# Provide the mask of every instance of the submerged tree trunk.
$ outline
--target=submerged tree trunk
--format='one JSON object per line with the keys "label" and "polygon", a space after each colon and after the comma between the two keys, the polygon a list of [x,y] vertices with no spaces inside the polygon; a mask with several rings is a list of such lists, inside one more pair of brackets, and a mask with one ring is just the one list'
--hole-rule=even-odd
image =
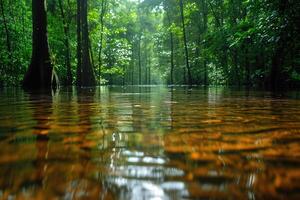
{"label": "submerged tree trunk", "polygon": [[89,40],[88,26],[87,13],[87,0],[77,0],[77,57],[78,61],[77,68],[77,85],[86,87],[91,86],[95,86],[96,82],[93,68],[92,67],[90,55]]}
{"label": "submerged tree trunk", "polygon": [[[285,76],[281,74],[282,68],[283,62],[284,64],[285,50],[285,36],[282,36],[279,40],[274,54],[272,58],[271,69],[271,89],[274,90],[281,89],[279,88],[284,86],[283,80],[283,76]],[[284,35],[283,33],[282,35]]]}
{"label": "submerged tree trunk", "polygon": [[32,41],[33,39],[32,48],[32,56],[31,63],[27,72],[25,75],[23,82],[23,87],[28,88],[51,88],[52,79],[53,75],[53,68],[51,64],[49,50],[47,31],[47,14],[45,4],[45,0],[32,0],[32,12],[33,28],[33,32]]}
{"label": "submerged tree trunk", "polygon": [[192,79],[190,67],[189,61],[189,57],[187,43],[186,33],[185,26],[184,10],[183,5],[183,0],[178,1],[180,2],[180,7],[181,17],[182,25],[183,37],[184,43],[185,57],[187,73],[188,83],[188,85],[192,85]]}
{"label": "submerged tree trunk", "polygon": [[87,0],[83,0],[82,3],[82,13],[81,17],[82,27],[82,69],[81,82],[81,86],[95,86],[96,84],[95,78],[94,71],[91,64],[89,46],[89,34],[88,29],[87,10]]}
{"label": "submerged tree trunk", "polygon": [[64,35],[65,51],[65,55],[67,71],[67,76],[66,85],[72,85],[73,77],[72,79],[71,66],[71,59],[69,37],[69,24],[68,24],[66,19],[65,14],[63,7],[62,0],[60,0],[58,1],[61,14],[62,19],[63,21],[64,31]]}
{"label": "submerged tree trunk", "polygon": [[[275,47],[275,51],[272,58],[271,69],[271,78],[270,82],[272,91],[273,90],[282,89],[285,85],[284,81],[286,77],[285,76],[285,72],[282,71],[285,59],[286,53],[286,49],[288,38],[288,32],[284,29],[282,29],[279,34],[279,39],[277,42]],[[280,0],[279,3],[278,11],[282,17],[286,15],[286,11],[290,5],[290,1]]]}

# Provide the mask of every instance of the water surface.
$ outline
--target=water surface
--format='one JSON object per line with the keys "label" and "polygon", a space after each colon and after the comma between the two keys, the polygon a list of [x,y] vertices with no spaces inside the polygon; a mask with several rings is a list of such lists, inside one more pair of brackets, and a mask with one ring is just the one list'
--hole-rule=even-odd
{"label": "water surface", "polygon": [[217,88],[202,89],[156,87],[103,87],[82,89],[62,88],[56,92],[49,93],[25,92],[20,89],[5,88],[0,90],[0,199],[90,199],[135,200],[150,199],[154,200],[183,199],[300,199],[300,102],[298,93],[277,95],[268,92],[246,91]]}

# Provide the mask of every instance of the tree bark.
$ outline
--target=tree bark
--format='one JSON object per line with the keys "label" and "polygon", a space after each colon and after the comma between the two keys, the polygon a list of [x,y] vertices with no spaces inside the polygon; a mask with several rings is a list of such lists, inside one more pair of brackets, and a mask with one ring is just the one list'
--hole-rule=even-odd
{"label": "tree bark", "polygon": [[53,72],[53,68],[51,64],[49,50],[47,31],[47,14],[45,4],[45,0],[32,0],[32,12],[33,28],[33,32],[32,41],[33,39],[32,48],[32,56],[31,63],[27,72],[25,75],[23,82],[23,87],[30,89],[31,88],[51,88],[52,82]]}
{"label": "tree bark", "polygon": [[82,87],[95,86],[96,82],[93,68],[92,67],[90,58],[89,37],[88,29],[87,12],[87,0],[77,0],[77,61],[78,59],[77,66],[77,86],[84,86]]}
{"label": "tree bark", "polygon": [[[281,30],[279,35],[279,39],[276,45],[274,54],[272,58],[271,69],[271,78],[270,82],[272,90],[276,90],[280,89],[285,86],[283,82],[284,78],[284,74],[282,72],[282,66],[283,66],[286,54],[286,47],[288,34],[286,30]],[[285,12],[289,5],[289,2],[284,0],[280,0],[279,3],[279,12],[283,17],[285,14]]]}
{"label": "tree bark", "polygon": [[94,71],[91,64],[89,46],[89,34],[88,29],[87,10],[87,0],[82,0],[82,10],[81,14],[82,30],[82,69],[81,82],[81,86],[87,87],[90,86],[95,86],[96,84],[94,73]]}

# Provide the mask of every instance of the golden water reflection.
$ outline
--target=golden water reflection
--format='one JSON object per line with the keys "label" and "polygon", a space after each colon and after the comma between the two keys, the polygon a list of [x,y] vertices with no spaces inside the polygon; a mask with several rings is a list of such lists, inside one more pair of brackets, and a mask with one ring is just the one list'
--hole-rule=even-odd
{"label": "golden water reflection", "polygon": [[255,92],[231,90],[218,88],[198,89],[155,87],[100,87],[86,89],[64,88],[55,93],[27,93],[18,89],[1,89],[0,97],[0,199],[134,199],[222,199],[227,198],[250,199],[275,199],[281,198],[300,199],[300,102],[296,96],[275,96],[267,92]]}

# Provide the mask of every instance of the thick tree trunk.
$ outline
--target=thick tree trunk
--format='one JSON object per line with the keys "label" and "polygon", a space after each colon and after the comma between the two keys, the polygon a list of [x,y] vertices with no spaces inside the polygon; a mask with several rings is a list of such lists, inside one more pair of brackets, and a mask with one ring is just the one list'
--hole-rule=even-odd
{"label": "thick tree trunk", "polygon": [[192,79],[190,67],[189,61],[189,57],[187,44],[187,40],[185,26],[184,11],[183,4],[183,0],[178,1],[180,2],[180,7],[181,17],[182,25],[183,37],[184,43],[185,57],[186,65],[188,80],[188,85],[192,85]]}
{"label": "thick tree trunk", "polygon": [[82,0],[82,11],[81,15],[82,29],[82,69],[81,82],[81,86],[95,86],[96,84],[95,78],[94,71],[91,64],[89,46],[89,35],[88,31],[87,8],[87,0]]}
{"label": "thick tree trunk", "polygon": [[280,39],[278,42],[277,49],[276,47],[275,52],[272,58],[271,73],[271,89],[276,90],[281,88],[279,87],[283,87],[282,78],[283,75],[279,73],[283,70],[281,69],[284,62],[285,52],[285,39]]}
{"label": "thick tree trunk", "polygon": [[[282,29],[279,35],[280,36],[278,42],[277,42],[274,54],[272,58],[271,69],[271,89],[274,90],[283,89],[281,88],[285,86],[283,82],[285,74],[284,74],[282,69],[284,62],[286,54],[286,47],[288,35],[288,32]],[[290,6],[289,1],[281,0],[279,2],[279,12],[282,16],[286,15],[285,13],[286,9]]]}
{"label": "thick tree trunk", "polygon": [[87,12],[87,0],[77,0],[77,61],[78,59],[77,68],[77,86],[82,86],[86,87],[91,86],[95,86],[96,82],[93,68],[92,67],[90,58],[89,37],[88,29]]}
{"label": "thick tree trunk", "polygon": [[32,47],[32,56],[31,63],[27,72],[25,75],[23,82],[23,87],[28,88],[51,88],[53,70],[50,59],[48,42],[47,31],[47,14],[45,6],[45,0],[32,0],[32,10],[33,30],[33,34],[32,38],[33,42]]}
{"label": "thick tree trunk", "polygon": [[63,7],[62,0],[60,0],[58,1],[60,10],[63,23],[64,29],[64,35],[65,51],[65,55],[67,71],[67,76],[66,85],[72,85],[73,77],[72,79],[71,66],[71,59],[69,37],[69,24],[68,24],[66,19],[65,14]]}

